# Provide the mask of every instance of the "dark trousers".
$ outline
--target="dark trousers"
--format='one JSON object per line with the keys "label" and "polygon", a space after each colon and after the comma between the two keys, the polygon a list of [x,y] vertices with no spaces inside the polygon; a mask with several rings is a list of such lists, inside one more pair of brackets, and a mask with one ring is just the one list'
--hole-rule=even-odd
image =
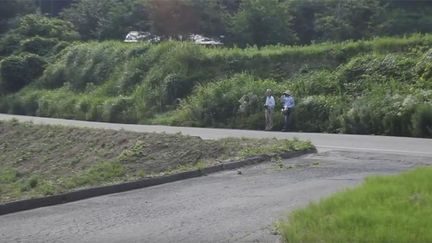
{"label": "dark trousers", "polygon": [[283,116],[284,114],[284,124],[283,129],[286,130],[290,129],[291,124],[290,123],[290,118],[291,110],[289,107],[288,109],[284,111]]}

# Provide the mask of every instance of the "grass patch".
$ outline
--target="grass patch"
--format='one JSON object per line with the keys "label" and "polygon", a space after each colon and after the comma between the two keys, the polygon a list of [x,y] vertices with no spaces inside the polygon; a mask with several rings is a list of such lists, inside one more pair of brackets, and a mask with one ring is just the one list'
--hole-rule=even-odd
{"label": "grass patch", "polygon": [[280,223],[279,227],[285,242],[390,242],[394,243],[401,242],[432,242],[432,194],[432,167],[427,167],[393,176],[381,176],[369,177],[361,187],[350,189],[335,195],[318,203],[312,203],[307,208],[295,211],[290,215],[289,220]]}
{"label": "grass patch", "polygon": [[260,154],[264,154],[303,150],[313,148],[312,143],[296,140],[256,139],[232,138],[217,140],[204,140],[198,137],[177,134],[137,133],[132,132],[57,126],[36,125],[29,123],[22,123],[15,120],[7,122],[0,122],[0,202],[7,202],[16,200],[57,194],[82,188],[136,180],[142,178],[168,174],[204,168],[213,165]]}

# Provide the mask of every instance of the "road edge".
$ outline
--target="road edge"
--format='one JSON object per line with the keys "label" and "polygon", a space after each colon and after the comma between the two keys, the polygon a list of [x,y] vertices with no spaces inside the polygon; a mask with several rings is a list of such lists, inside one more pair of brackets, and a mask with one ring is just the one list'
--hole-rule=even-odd
{"label": "road edge", "polygon": [[261,155],[241,160],[223,164],[216,165],[200,169],[163,176],[148,178],[130,182],[78,190],[57,195],[23,200],[0,204],[0,215],[10,214],[12,213],[44,207],[67,203],[99,196],[117,193],[154,186],[197,177],[226,170],[230,170],[267,161],[275,157],[279,157],[285,159],[296,157],[311,153],[315,153],[318,151],[314,148],[309,150],[287,152],[283,153],[267,155]]}

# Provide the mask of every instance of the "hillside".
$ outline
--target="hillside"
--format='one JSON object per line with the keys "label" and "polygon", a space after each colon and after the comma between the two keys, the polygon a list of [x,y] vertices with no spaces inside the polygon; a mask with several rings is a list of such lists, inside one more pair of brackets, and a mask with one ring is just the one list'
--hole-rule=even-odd
{"label": "hillside", "polygon": [[[296,131],[398,135],[432,137],[432,49],[432,35],[416,35],[402,38],[379,38],[367,41],[327,43],[305,46],[276,46],[240,48],[208,48],[184,42],[164,42],[160,44],[105,42],[73,43],[57,54],[52,56],[40,76],[18,92],[5,94],[0,99],[0,112],[75,119],[130,123],[153,123],[173,125],[262,129],[264,118],[262,107],[265,89],[272,88],[278,97],[283,90],[291,89],[298,104],[293,117]],[[276,114],[276,129],[280,129],[281,114]]]}

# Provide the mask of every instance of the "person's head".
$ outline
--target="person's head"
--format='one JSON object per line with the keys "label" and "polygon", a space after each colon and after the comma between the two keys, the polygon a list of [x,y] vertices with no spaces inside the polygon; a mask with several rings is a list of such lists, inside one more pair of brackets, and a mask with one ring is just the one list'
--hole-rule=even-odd
{"label": "person's head", "polygon": [[291,92],[288,90],[287,90],[283,92],[283,95],[287,96],[291,96]]}
{"label": "person's head", "polygon": [[271,89],[267,89],[265,93],[267,97],[268,96],[271,96],[272,94],[272,90]]}

